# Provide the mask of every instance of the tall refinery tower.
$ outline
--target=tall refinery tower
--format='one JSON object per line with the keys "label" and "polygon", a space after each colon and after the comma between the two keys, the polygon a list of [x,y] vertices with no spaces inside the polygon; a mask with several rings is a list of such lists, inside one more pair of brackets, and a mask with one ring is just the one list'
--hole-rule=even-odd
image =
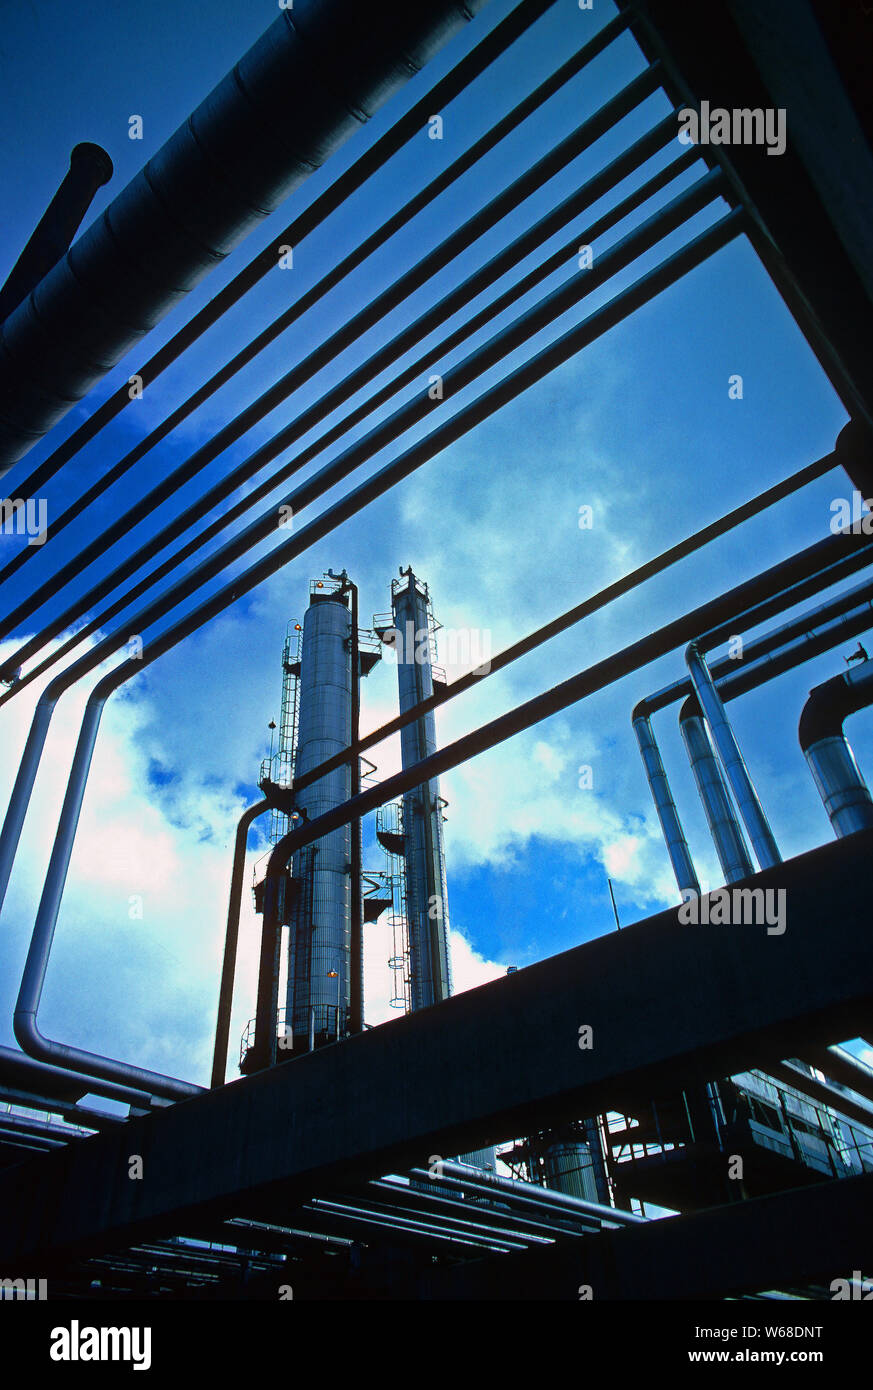
{"label": "tall refinery tower", "polygon": [[[448,998],[451,992],[442,802],[436,778],[404,794],[402,805],[402,823],[409,961],[409,1006],[415,1011]],[[374,629],[397,652],[399,709],[403,713],[434,694],[434,680],[446,680],[434,663],[436,626],[426,585],[416,578],[410,567],[392,585],[392,612],[388,626],[385,617],[374,617]],[[404,770],[436,751],[435,715],[432,710],[401,730],[401,757]]]}
{"label": "tall refinery tower", "polygon": [[[357,589],[344,571],[312,581],[301,637],[290,634],[285,646],[283,700],[278,749],[262,768],[260,783],[265,792],[290,792],[296,819],[313,820],[348,799],[359,787],[359,766],[353,760],[298,791],[295,785],[323,761],[347,749],[358,738],[359,683],[380,657],[376,638],[358,631]],[[282,882],[279,921],[288,927],[287,980],[280,1060],[337,1040],[363,1027],[361,853],[360,823],[343,826],[296,854]],[[272,1034],[278,1021],[278,951],[269,990],[259,983],[259,997],[273,998],[272,1018],[256,1020],[260,1034],[242,1064],[245,1071],[277,1060]],[[269,837],[274,845],[289,829],[289,812],[275,810]],[[264,907],[263,885],[255,884],[255,902],[260,911]]]}

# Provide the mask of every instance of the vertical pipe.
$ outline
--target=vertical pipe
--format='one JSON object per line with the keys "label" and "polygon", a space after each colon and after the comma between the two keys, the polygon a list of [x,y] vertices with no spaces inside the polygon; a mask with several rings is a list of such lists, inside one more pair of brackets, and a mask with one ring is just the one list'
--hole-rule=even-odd
{"label": "vertical pipe", "polygon": [[691,696],[682,705],[679,716],[680,730],[725,880],[730,883],[746,878],[755,872],[741,828],[738,822],[696,698]]}
{"label": "vertical pipe", "polygon": [[701,892],[699,883],[649,716],[644,704],[639,704],[633,712],[632,720],[651,792],[680,894],[690,890],[697,896]]}
{"label": "vertical pipe", "polygon": [[[351,865],[350,898],[351,931],[350,948],[350,1006],[349,1029],[352,1034],[363,1032],[364,1019],[363,974],[362,836],[361,818],[356,818],[351,825]],[[351,600],[351,651],[352,655],[351,686],[351,746],[355,750],[351,765],[351,796],[357,796],[361,790],[360,767],[360,756],[357,750],[360,736],[360,696],[361,666],[359,644],[359,594],[356,584],[348,583]]]}
{"label": "vertical pipe", "polygon": [[246,809],[239,822],[236,834],[229,900],[226,934],[215,1037],[211,1084],[212,1088],[223,1086],[226,1078],[226,1066],[241,904],[248,830],[255,819],[266,811],[270,804],[268,799],[263,799]]}
{"label": "vertical pipe", "polygon": [[771,867],[781,862],[781,855],[747,768],[722,701],[697,642],[691,642],[686,650],[686,660],[698,698],[710,728],[715,745],[731,786],[761,869]]}

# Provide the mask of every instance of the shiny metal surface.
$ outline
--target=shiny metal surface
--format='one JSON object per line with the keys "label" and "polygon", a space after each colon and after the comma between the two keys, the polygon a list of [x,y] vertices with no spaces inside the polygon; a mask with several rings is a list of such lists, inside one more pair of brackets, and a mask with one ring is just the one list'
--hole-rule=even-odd
{"label": "shiny metal surface", "polygon": [[[300,882],[291,917],[286,1016],[296,1038],[312,1036],[318,1044],[347,1035],[350,998],[351,897],[351,827],[346,824],[293,857],[293,876]],[[350,744],[352,704],[351,617],[347,592],[314,597],[304,617],[295,772],[298,777]],[[296,806],[310,821],[345,802],[351,794],[351,769],[347,764],[299,792]]]}
{"label": "shiny metal surface", "polygon": [[700,887],[687,842],[651,723],[647,715],[636,715],[633,720],[633,726],[640,749],[650,790],[652,795],[680,894],[689,890],[699,895]]}
{"label": "shiny metal surface", "polygon": [[724,779],[701,714],[690,712],[698,707],[688,700],[680,712],[680,730],[726,883],[732,883],[753,874],[754,869],[742,830],[737,820]]}
{"label": "shiny metal surface", "polygon": [[686,648],[686,659],[699,701],[712,734],[712,738],[737,802],[740,813],[750,837],[759,865],[763,869],[781,862],[781,856],[768,821],[742,755],[724,706],[713,681],[705,660],[695,641]]}
{"label": "shiny metal surface", "polygon": [[[403,802],[412,1010],[429,1006],[451,995],[451,982],[448,943],[449,925],[443,839],[443,823],[438,780],[433,780],[404,794]],[[401,714],[433,694],[429,617],[426,590],[410,572],[403,587],[392,594],[394,625],[400,635],[397,644],[399,703]],[[401,731],[402,768],[408,768],[436,751],[435,714],[431,711]]]}

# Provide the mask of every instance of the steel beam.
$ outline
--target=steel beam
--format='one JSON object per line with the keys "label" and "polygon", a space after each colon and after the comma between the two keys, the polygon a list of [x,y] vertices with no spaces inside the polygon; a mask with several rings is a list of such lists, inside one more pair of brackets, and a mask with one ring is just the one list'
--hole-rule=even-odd
{"label": "steel beam", "polygon": [[[413,1290],[406,1286],[405,1298],[469,1300],[594,1300],[703,1300],[772,1289],[820,1284],[827,1289],[835,1276],[850,1277],[853,1269],[869,1267],[873,1249],[873,1173],[850,1179],[828,1182],[683,1216],[654,1221],[633,1229],[607,1233],[583,1241],[494,1258],[424,1273]],[[582,1285],[590,1289],[588,1296],[580,1293]]]}
{"label": "steel beam", "polygon": [[[873,1003],[873,949],[864,865],[873,851],[873,832],[860,832],[754,876],[748,885],[787,890],[787,931],[770,935],[764,926],[685,926],[673,909],[381,1027],[147,1117],[0,1176],[0,1260],[22,1270],[40,1259],[95,1252],[110,1244],[172,1234],[193,1217],[235,1216],[276,1203],[280,1211],[340,1185],[410,1168],[436,1153],[450,1155],[584,1114],[632,1105],[636,1099],[706,1081],[866,1031]],[[129,1181],[129,1154],[144,1155],[144,1180]],[[580,1027],[592,1027],[592,1048],[580,1049]]]}

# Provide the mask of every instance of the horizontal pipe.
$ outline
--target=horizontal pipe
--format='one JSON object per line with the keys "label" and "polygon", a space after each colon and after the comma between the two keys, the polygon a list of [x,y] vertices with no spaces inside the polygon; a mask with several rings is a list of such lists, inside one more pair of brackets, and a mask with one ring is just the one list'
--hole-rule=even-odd
{"label": "horizontal pipe", "polygon": [[[311,378],[496,223],[557,170],[611,128],[615,121],[653,94],[657,87],[657,72],[648,71],[637,78],[541,160],[396,280],[299,362],[155,486],[129,510],[31,592],[0,623],[0,638],[9,634],[140,522],[151,517],[161,504]],[[66,610],[16,654],[15,665],[19,665],[50,638],[61,632],[162,547],[153,538]],[[328,402],[318,401],[302,418],[281,430],[235,471],[234,485],[254,469],[271,460],[346,397],[342,382]],[[352,387],[356,390],[406,346],[391,342],[365,372],[355,372]],[[591,290],[604,281],[602,273],[588,276]],[[211,491],[221,497],[233,490],[222,483]],[[422,416],[431,402],[423,392],[418,413]],[[706,175],[711,187],[720,181],[720,174]],[[24,546],[22,553],[36,549]]]}
{"label": "horizontal pipe", "polygon": [[90,1093],[131,1105],[134,1109],[148,1109],[154,1102],[149,1092],[106,1081],[99,1081],[92,1076],[44,1064],[15,1049],[0,1046],[0,1082],[24,1087],[46,1095],[48,1099],[77,1099],[86,1094]]}
{"label": "horizontal pipe", "polygon": [[[738,233],[740,221],[731,213],[621,295],[540,353],[423,440],[335,505],[318,521],[303,528],[296,538],[265,557],[242,576],[152,643],[144,660],[125,663],[97,684],[88,702],[34,932],[16,1012],[16,1035],[33,1055],[112,1079],[143,1081],[159,1095],[189,1095],[198,1088],[44,1039],[36,1026],[36,1007],[40,996],[102,707],[111,692],[198,627],[278,566],[290,548],[306,549],[321,527],[327,534],[340,518],[351,515],[414,470],[454,435],[458,438],[478,418],[484,418],[496,408],[505,393],[515,394],[520,384],[530,385],[592,336],[623,317],[634,304],[647,299]],[[82,674],[80,662],[55,680],[40,699],[45,727],[58,694]],[[19,778],[32,786],[42,748],[38,737],[32,745],[29,737],[30,758],[19,770]],[[8,821],[2,835],[17,844],[22,824]],[[89,656],[85,665],[96,664],[102,656],[99,645]]]}
{"label": "horizontal pipe", "polygon": [[[728,701],[770,679],[770,673],[780,674],[807,659],[807,655],[817,655],[829,650],[841,640],[858,634],[873,623],[873,587],[868,579],[833,598],[820,604],[752,641],[744,643],[741,657],[726,657],[709,664],[722,701]],[[693,683],[688,677],[673,682],[641,700],[635,708],[632,718],[652,714],[694,693]]]}
{"label": "horizontal pipe", "polygon": [[[267,874],[278,879],[293,854],[342,825],[364,815],[407,790],[424,783],[576,703],[692,640],[691,634],[713,619],[732,623],[750,613],[771,612],[789,604],[792,590],[809,581],[811,574],[823,575],[832,563],[844,564],[849,557],[856,563],[867,563],[873,555],[873,539],[862,535],[847,537],[841,535],[828,537],[667,624],[656,631],[600,661],[437,751],[423,760],[285,835],[276,845],[270,857]],[[119,681],[119,672],[113,672],[96,687],[95,693]]]}
{"label": "horizontal pipe", "polygon": [[354,0],[298,0],[293,12],[285,10],[9,318],[0,331],[0,468],[4,472],[69,411],[110,368],[314,170],[318,168],[482,8],[486,0],[431,0],[426,7],[410,6],[403,0],[374,0],[364,9]]}
{"label": "horizontal pipe", "polygon": [[[552,0],[524,0],[380,137],[260,251],[242,270],[135,372],[146,388],[248,292],[276,267],[283,245],[297,246],[392,157],[410,139],[418,135],[432,111],[441,111],[491,64],[556,1]],[[23,481],[17,491],[23,496],[32,496],[131,402],[128,384],[124,383]],[[452,178],[460,176],[464,159],[475,162],[507,132],[503,130],[488,133],[475,146],[451,166]],[[627,25],[619,16],[600,31],[607,43]],[[441,191],[440,176],[425,189],[429,201]]]}
{"label": "horizontal pipe", "polygon": [[[383,370],[517,265],[546,240],[663,147],[675,131],[675,117],[667,117],[516,240],[375,353],[251,455],[245,458],[120,564],[106,580],[57,617],[7,663],[7,669],[22,663],[54,636],[60,635],[81,610],[90,607],[246,483],[246,495],[226,508],[206,527],[198,526],[191,540],[83,625],[19,684],[23,686],[46,671],[93,633],[103,630],[124,608],[170,574],[253,507],[403,389],[421,379],[430,368],[567,263],[578,243],[590,244],[688,168],[698,156],[688,151],[661,170],[534,268],[374,392],[368,389],[364,400],[256,486],[248,488],[252,475],[378,376]],[[79,502],[51,526],[52,538],[81,510]],[[35,547],[22,547],[16,559],[32,554]],[[17,566],[14,559],[0,575],[0,581]]]}
{"label": "horizontal pipe", "polygon": [[[742,216],[729,214],[535,356],[393,460],[264,557],[148,645],[139,659],[123,663],[97,686],[91,697],[101,701],[231,604],[399,482],[500,407],[649,300],[740,233]],[[27,808],[55,706],[63,694],[121,646],[130,628],[106,638],[52,681],[38,701],[0,837],[0,906],[4,899]],[[268,523],[254,524],[237,540],[137,615],[134,624],[141,631],[166,614],[231,561],[278,526],[278,517],[270,516]],[[352,471],[356,463],[354,446],[308,482],[306,497],[319,496]],[[851,539],[845,564],[860,562]],[[300,499],[291,493],[291,505]]]}
{"label": "horizontal pipe", "polygon": [[[535,1198],[539,1203],[553,1208],[624,1226],[646,1224],[646,1218],[612,1207],[564,1194],[548,1188],[537,1189],[533,1185],[478,1169],[472,1169],[445,1159],[440,1166],[442,1177],[453,1183],[459,1183],[479,1190],[504,1194],[518,1198]],[[442,1180],[440,1176],[432,1177],[427,1170],[414,1169],[411,1176],[428,1179],[433,1182],[437,1188]]]}

